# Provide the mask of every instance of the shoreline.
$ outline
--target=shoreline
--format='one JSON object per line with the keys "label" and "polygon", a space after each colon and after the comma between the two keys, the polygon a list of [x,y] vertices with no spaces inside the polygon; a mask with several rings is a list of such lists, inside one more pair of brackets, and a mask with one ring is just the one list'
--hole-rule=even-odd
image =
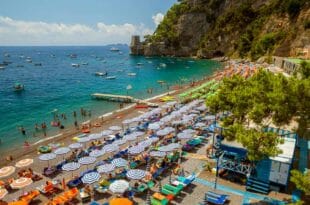
{"label": "shoreline", "polygon": [[[60,133],[49,136],[42,138],[37,141],[33,143],[28,147],[21,146],[21,149],[7,150],[1,152],[2,157],[0,159],[0,166],[6,166],[11,164],[23,158],[28,157],[34,157],[38,155],[38,151],[37,150],[39,146],[46,145],[50,143],[56,143],[67,144],[72,143],[72,138],[82,133],[81,131],[72,126]],[[113,125],[122,125],[122,121],[126,119],[135,117],[141,114],[141,110],[142,111],[146,109],[135,109],[136,102],[135,104],[130,104],[121,109],[117,109],[110,112],[104,114],[98,117],[91,118],[89,121],[93,124],[98,123],[102,126],[98,127],[91,127],[91,133],[95,133],[108,128]],[[177,99],[177,95],[187,90],[197,86],[214,78],[214,74],[223,68],[222,67],[209,76],[204,76],[202,80],[195,81],[195,85],[191,85],[191,83],[180,86],[175,86],[174,89],[143,100],[149,102],[158,103],[159,98],[167,95],[171,95]],[[14,159],[10,161],[6,159],[10,156]]]}

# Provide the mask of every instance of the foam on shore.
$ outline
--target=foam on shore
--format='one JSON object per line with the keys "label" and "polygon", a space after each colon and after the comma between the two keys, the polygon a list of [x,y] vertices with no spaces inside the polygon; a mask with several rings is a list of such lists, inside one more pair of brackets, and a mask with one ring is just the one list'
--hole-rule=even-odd
{"label": "foam on shore", "polygon": [[63,135],[63,133],[59,133],[61,134],[54,135],[40,140],[32,144],[32,145],[36,145],[43,142],[53,139],[57,138]]}

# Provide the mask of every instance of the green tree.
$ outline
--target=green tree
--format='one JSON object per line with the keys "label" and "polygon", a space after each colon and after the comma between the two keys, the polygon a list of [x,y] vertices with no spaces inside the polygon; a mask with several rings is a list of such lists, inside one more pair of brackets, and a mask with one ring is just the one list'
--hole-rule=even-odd
{"label": "green tree", "polygon": [[309,170],[304,173],[299,172],[301,171],[296,170],[292,170],[291,173],[290,181],[294,183],[295,184],[297,188],[305,193],[305,195],[310,195],[310,174]]}

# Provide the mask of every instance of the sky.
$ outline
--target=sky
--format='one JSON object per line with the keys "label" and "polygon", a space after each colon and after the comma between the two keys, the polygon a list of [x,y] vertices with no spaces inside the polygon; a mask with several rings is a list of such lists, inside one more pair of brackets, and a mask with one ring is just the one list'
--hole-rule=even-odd
{"label": "sky", "polygon": [[0,0],[0,46],[51,45],[103,45],[117,43],[129,43],[132,35],[141,35],[152,34],[157,26],[162,20],[167,10],[178,0]]}

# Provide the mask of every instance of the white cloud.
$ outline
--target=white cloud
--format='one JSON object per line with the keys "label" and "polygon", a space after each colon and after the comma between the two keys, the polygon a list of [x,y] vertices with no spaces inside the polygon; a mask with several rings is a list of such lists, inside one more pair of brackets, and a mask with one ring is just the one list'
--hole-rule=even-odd
{"label": "white cloud", "polygon": [[17,20],[7,17],[0,16],[0,45],[100,45],[114,43],[129,43],[132,35],[142,35],[151,34],[153,31],[142,24],[138,25],[127,23],[119,25],[114,25],[116,24],[109,25],[102,22],[99,22],[93,27],[87,25],[79,24],[49,23],[38,21],[27,21]]}
{"label": "white cloud", "polygon": [[162,22],[164,18],[164,14],[160,13],[155,14],[157,15],[152,16],[153,21],[157,27],[161,22]]}

